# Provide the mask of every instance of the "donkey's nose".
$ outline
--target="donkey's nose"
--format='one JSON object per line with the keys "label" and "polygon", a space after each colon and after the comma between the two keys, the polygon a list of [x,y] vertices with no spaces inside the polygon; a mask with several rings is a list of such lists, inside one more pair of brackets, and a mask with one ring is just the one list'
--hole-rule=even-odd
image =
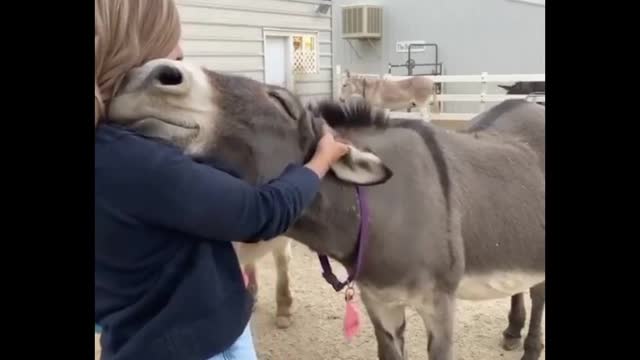
{"label": "donkey's nose", "polygon": [[172,66],[166,65],[159,65],[154,71],[155,79],[157,79],[160,84],[166,86],[173,86],[180,85],[183,81],[183,77],[182,72],[178,69]]}

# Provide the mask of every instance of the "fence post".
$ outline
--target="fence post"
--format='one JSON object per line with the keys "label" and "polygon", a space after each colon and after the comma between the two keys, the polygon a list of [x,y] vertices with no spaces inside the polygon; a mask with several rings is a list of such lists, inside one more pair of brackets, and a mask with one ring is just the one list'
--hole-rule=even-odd
{"label": "fence post", "polygon": [[487,83],[487,77],[488,73],[486,72],[482,72],[481,75],[481,83],[480,104],[480,110],[481,112],[485,110],[486,106],[486,102],[487,88],[488,90]]}
{"label": "fence post", "polygon": [[342,82],[341,64],[340,66],[339,64],[335,66],[335,72],[333,78],[333,97],[334,101],[340,100],[339,99],[339,95]]}

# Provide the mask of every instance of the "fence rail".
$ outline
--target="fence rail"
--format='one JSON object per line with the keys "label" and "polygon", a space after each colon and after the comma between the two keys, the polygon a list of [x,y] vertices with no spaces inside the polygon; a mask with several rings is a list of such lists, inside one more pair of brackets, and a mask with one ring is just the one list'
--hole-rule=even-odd
{"label": "fence rail", "polygon": [[[513,82],[519,81],[532,82],[545,82],[545,74],[493,74],[483,73],[476,75],[453,75],[423,76],[431,78],[435,83],[484,83]],[[399,76],[384,74],[382,78],[388,78],[394,80],[400,80],[410,78],[412,76]]]}
{"label": "fence rail", "polygon": [[[480,74],[464,75],[444,75],[432,76],[426,75],[422,77],[429,77],[434,83],[471,83],[480,84],[481,88],[479,93],[455,94],[449,94],[443,93],[431,97],[430,102],[435,101],[439,103],[452,102],[480,103],[480,111],[486,110],[486,103],[495,103],[510,99],[527,99],[537,102],[545,102],[545,94],[539,94],[521,95],[491,94],[487,93],[489,83],[541,82],[545,82],[545,74],[489,74],[484,72]],[[431,112],[430,115],[431,120],[441,120],[466,121],[478,114],[476,113],[457,113]],[[351,76],[355,76],[382,79],[396,81],[410,78],[413,76],[398,76],[387,74],[374,74],[352,73]],[[345,74],[341,72],[340,65],[337,65],[335,74],[338,81],[336,81],[335,96],[339,96]],[[394,116],[401,116],[397,112],[393,111]]]}
{"label": "fence rail", "polygon": [[517,95],[495,94],[441,94],[437,96],[437,101],[460,102],[499,102],[510,99],[523,99],[529,97],[535,96],[535,101],[540,102],[544,102],[545,95]]}

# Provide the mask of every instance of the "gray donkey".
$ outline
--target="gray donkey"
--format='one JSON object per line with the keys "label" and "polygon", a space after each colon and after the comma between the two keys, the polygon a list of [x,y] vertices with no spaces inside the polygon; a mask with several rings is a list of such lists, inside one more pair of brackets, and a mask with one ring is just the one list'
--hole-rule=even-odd
{"label": "gray donkey", "polygon": [[[424,321],[427,331],[427,349],[431,360],[453,360],[453,330],[455,299],[481,300],[512,296],[543,287],[545,276],[545,182],[543,166],[544,150],[539,151],[527,135],[520,132],[525,121],[537,122],[544,130],[544,108],[524,101],[500,104],[480,118],[467,133],[450,132],[418,120],[390,120],[364,102],[340,103],[324,102],[307,110],[294,95],[285,89],[267,85],[245,78],[220,74],[185,63],[156,59],[130,72],[122,90],[110,104],[110,118],[152,136],[160,137],[182,146],[186,153],[196,156],[215,156],[244,171],[246,181],[259,184],[277,175],[290,163],[302,163],[310,157],[326,122],[353,144],[350,153],[332,168],[332,173],[323,180],[321,188],[312,205],[289,230],[287,235],[320,253],[327,254],[350,270],[354,269],[358,251],[357,238],[360,219],[354,185],[367,186],[367,195],[370,206],[370,235],[356,282],[375,330],[379,360],[407,360],[404,341],[405,307],[414,307]],[[534,319],[525,343],[524,360],[538,359],[542,347],[538,317]],[[519,304],[505,334],[509,341],[519,336]]]}
{"label": "gray donkey", "polygon": [[[508,100],[474,117],[470,122],[470,126],[461,132],[465,133],[494,132],[505,136],[517,138],[529,145],[537,153],[540,168],[545,174],[545,112],[543,107],[525,103],[520,100]],[[532,305],[528,334],[524,345],[525,351],[533,354],[540,353],[543,347],[542,342],[541,325],[545,301],[545,283],[543,282],[530,289]],[[521,333],[526,320],[526,313],[523,293],[511,296],[511,309],[509,315],[509,325],[503,333],[504,339],[503,346],[504,350],[513,350],[519,347],[521,342]]]}

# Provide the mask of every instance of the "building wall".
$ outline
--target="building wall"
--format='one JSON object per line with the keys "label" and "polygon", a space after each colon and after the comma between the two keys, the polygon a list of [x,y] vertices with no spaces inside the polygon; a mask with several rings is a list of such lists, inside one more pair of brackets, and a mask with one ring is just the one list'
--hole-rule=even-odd
{"label": "building wall", "polygon": [[[387,73],[389,63],[405,63],[407,58],[407,53],[396,53],[396,42],[406,40],[422,40],[439,44],[439,58],[444,64],[444,74],[455,75],[477,74],[484,72],[504,74],[515,73],[545,73],[545,7],[512,0],[335,0],[334,5],[334,23],[335,63],[354,72],[377,73]],[[350,41],[357,52],[341,37],[342,21],[340,6],[349,4],[370,4],[383,6],[383,39],[374,42],[375,48],[363,41]],[[446,86],[445,93],[457,93],[479,90],[479,85],[457,84]],[[428,51],[412,55],[418,63],[433,62],[433,52]],[[476,111],[478,105],[456,104],[454,112]],[[396,68],[391,73],[406,76],[406,69]],[[414,73],[430,72],[431,68],[415,68]],[[489,92],[505,93],[495,86]],[[449,105],[446,111],[453,111]]]}
{"label": "building wall", "polygon": [[319,60],[319,74],[297,76],[295,83],[295,91],[305,99],[318,96],[322,97],[331,95],[333,58],[332,43],[332,21],[331,14],[321,15],[315,13],[317,6],[324,1],[300,0],[177,0],[183,28],[182,44],[186,59],[216,71],[245,75],[259,81],[264,81],[264,30],[273,29],[281,29],[293,32],[298,31],[312,31],[318,33],[320,49]]}

